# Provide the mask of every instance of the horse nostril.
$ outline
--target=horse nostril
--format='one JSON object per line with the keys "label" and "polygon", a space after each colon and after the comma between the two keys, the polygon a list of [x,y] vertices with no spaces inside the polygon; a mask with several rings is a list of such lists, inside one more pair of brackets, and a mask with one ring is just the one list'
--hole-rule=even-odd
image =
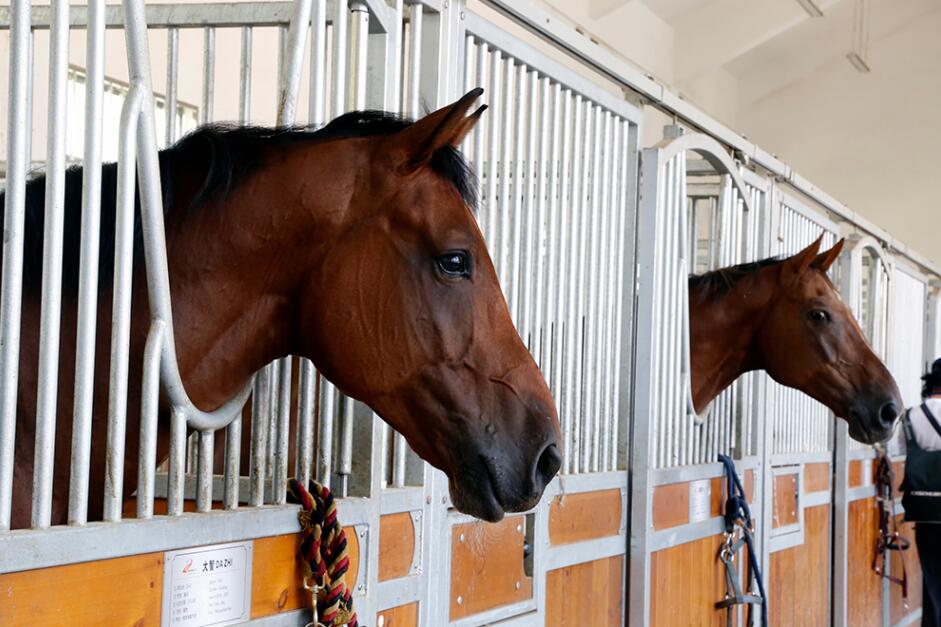
{"label": "horse nostril", "polygon": [[881,422],[884,426],[889,427],[893,424],[899,413],[897,406],[893,401],[889,401],[881,406],[879,413],[879,417]]}
{"label": "horse nostril", "polygon": [[534,486],[537,492],[541,492],[557,473],[561,466],[562,461],[560,452],[555,443],[548,445],[542,452],[536,463],[534,475]]}

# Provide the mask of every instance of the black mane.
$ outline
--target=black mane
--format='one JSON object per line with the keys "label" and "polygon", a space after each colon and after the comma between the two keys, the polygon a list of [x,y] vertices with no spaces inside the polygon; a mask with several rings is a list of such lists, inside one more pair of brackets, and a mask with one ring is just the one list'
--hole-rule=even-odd
{"label": "black mane", "polygon": [[[158,154],[164,210],[168,215],[176,211],[195,210],[211,200],[223,198],[237,188],[246,177],[264,166],[267,156],[298,143],[393,134],[409,126],[413,121],[395,114],[379,111],[358,111],[342,115],[321,128],[303,127],[278,128],[216,124],[201,126]],[[27,182],[25,203],[24,292],[37,292],[41,284],[45,190],[45,175],[40,173]],[[82,166],[73,166],[66,170],[63,264],[63,288],[68,295],[77,293],[81,231]],[[110,285],[113,274],[117,168],[115,163],[102,164],[101,197],[101,233],[99,255],[99,283],[103,286]],[[476,211],[476,177],[458,150],[448,145],[434,154],[429,165],[433,170],[453,183],[467,204]],[[178,206],[173,196],[175,186],[174,173],[196,177],[201,183],[191,201],[184,206]],[[135,201],[135,262],[142,260],[142,236],[138,199]],[[0,191],[0,215],[4,205]]]}
{"label": "black mane", "polygon": [[780,264],[782,259],[773,257],[753,262],[745,263],[712,271],[699,275],[688,275],[688,290],[701,290],[707,298],[714,299],[718,298],[729,292],[735,283],[745,277],[753,274],[763,268]]}

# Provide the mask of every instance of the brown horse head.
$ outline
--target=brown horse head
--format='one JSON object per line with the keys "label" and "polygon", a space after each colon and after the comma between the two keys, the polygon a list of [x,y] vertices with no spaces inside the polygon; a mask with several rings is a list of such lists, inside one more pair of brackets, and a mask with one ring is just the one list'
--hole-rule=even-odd
{"label": "brown horse head", "polygon": [[785,385],[799,389],[826,405],[838,416],[848,421],[850,435],[861,442],[874,443],[887,439],[903,406],[896,383],[887,368],[873,351],[847,305],[843,302],[826,272],[839,256],[843,246],[843,239],[828,251],[819,252],[822,236],[802,251],[782,261],[777,267],[779,286],[758,335],[764,367],[774,379]]}
{"label": "brown horse head", "polygon": [[[321,371],[345,393],[366,403],[403,435],[422,458],[448,474],[453,503],[461,511],[490,521],[500,520],[505,512],[532,508],[560,466],[559,429],[556,407],[541,373],[513,325],[492,262],[474,216],[448,169],[467,170],[456,147],[472,128],[485,107],[466,113],[483,90],[476,89],[457,101],[392,134],[332,142],[331,166],[358,171],[348,182],[326,183],[336,196],[329,226],[304,289],[299,321],[300,353],[310,356]],[[311,189],[311,204],[323,205],[323,188]]]}

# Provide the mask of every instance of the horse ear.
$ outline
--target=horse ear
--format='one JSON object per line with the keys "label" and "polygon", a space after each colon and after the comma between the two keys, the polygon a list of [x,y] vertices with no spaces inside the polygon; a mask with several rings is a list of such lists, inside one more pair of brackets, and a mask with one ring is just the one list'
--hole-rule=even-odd
{"label": "horse ear", "polygon": [[823,235],[822,235],[804,249],[784,261],[783,266],[785,277],[790,280],[795,279],[803,275],[811,266],[817,258]]}
{"label": "horse ear", "polygon": [[812,267],[826,273],[832,265],[838,258],[842,251],[844,245],[845,239],[841,238],[832,248],[818,255],[812,264]]}
{"label": "horse ear", "polygon": [[458,145],[474,125],[486,107],[482,107],[469,116],[464,117],[471,106],[483,92],[483,88],[475,88],[466,94],[459,100],[428,115],[392,136],[393,150],[404,168],[412,170],[428,162],[436,151],[448,145]]}

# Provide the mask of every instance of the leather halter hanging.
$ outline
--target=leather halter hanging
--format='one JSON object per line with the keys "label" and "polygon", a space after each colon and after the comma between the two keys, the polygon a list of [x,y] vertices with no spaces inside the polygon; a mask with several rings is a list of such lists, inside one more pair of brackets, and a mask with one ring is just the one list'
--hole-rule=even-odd
{"label": "leather halter hanging", "polygon": [[[876,574],[901,587],[903,605],[908,610],[908,581],[905,560],[900,554],[910,548],[910,541],[901,535],[896,518],[894,492],[894,473],[891,462],[885,451],[879,448],[876,460],[876,498],[879,509],[879,534],[871,567]],[[890,551],[898,551],[900,555],[901,573],[900,577],[889,574],[888,565]]]}
{"label": "leather halter hanging", "polygon": [[[761,626],[767,627],[768,623],[766,597],[758,558],[754,544],[754,525],[743,486],[732,461],[728,456],[720,454],[717,460],[724,465],[727,481],[727,498],[724,511],[725,527],[725,540],[717,558],[724,564],[727,591],[724,599],[715,604],[716,609],[727,609],[727,626],[731,627],[734,623],[735,605],[748,605],[748,625],[754,625],[754,606],[761,606]],[[743,592],[740,580],[740,575],[735,563],[735,558],[743,546],[746,547],[748,560],[747,592]]]}

